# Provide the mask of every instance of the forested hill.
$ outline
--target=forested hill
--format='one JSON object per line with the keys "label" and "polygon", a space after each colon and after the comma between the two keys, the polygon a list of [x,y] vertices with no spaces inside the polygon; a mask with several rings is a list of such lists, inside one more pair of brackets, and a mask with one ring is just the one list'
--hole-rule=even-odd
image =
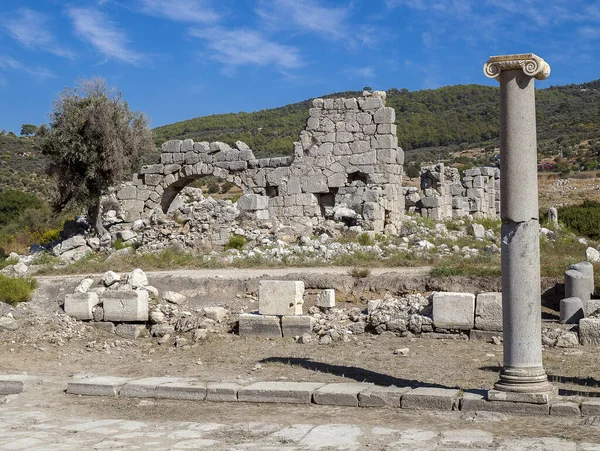
{"label": "forested hill", "polygon": [[[499,88],[479,85],[455,85],[432,90],[411,91],[392,88],[387,93],[387,106],[395,107],[400,145],[406,150],[450,146],[482,146],[495,145],[498,139],[499,113]],[[197,141],[223,141],[231,144],[237,140],[244,141],[261,156],[288,154],[292,152],[292,145],[305,125],[312,100],[305,101],[277,108],[248,113],[212,115],[179,122],[154,129],[157,145],[169,139],[191,138]],[[576,85],[555,86],[538,90],[536,94],[540,151],[555,146],[569,146],[587,139],[600,138],[600,79],[592,82]],[[362,92],[342,92],[322,97],[357,97]]]}

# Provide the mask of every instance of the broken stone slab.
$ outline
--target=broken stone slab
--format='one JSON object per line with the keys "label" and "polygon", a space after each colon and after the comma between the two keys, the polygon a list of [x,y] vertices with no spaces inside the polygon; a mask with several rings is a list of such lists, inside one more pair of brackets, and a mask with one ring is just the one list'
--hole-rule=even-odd
{"label": "broken stone slab", "polygon": [[471,393],[465,392],[461,400],[461,411],[467,412],[478,411],[496,412],[520,415],[548,415],[550,410],[550,404],[539,404],[523,403],[503,401],[487,401],[484,395],[475,393]]}
{"label": "broken stone slab", "polygon": [[152,377],[150,378],[146,378],[133,380],[125,384],[120,390],[119,395],[125,397],[150,398],[155,397],[155,391],[157,386],[171,382],[181,382],[182,378],[162,377]]}
{"label": "broken stone slab", "polygon": [[495,343],[501,341],[503,337],[503,333],[498,331],[493,331],[473,329],[469,331],[469,339],[472,340],[484,341],[490,343]]}
{"label": "broken stone slab", "polygon": [[184,303],[187,297],[179,293],[171,291],[166,291],[163,295],[163,300],[170,303],[178,305],[180,305]]}
{"label": "broken stone slab", "polygon": [[432,314],[434,326],[438,328],[449,329],[469,330],[474,328],[475,300],[475,295],[470,293],[442,292],[435,292],[433,295],[433,307]]}
{"label": "broken stone slab", "polygon": [[264,403],[262,402],[279,403],[310,404],[315,391],[324,385],[323,383],[305,382],[258,382],[239,389],[238,392],[238,401]]}
{"label": "broken stone slab", "polygon": [[565,299],[560,300],[560,318],[559,322],[563,324],[578,324],[580,319],[584,318],[584,305],[581,299],[574,297],[570,297]]}
{"label": "broken stone slab", "polygon": [[583,316],[587,317],[595,314],[596,313],[600,313],[600,299],[591,299],[585,302],[584,303],[584,309],[585,315]]}
{"label": "broken stone slab", "polygon": [[185,400],[193,400],[198,401],[206,399],[207,391],[206,384],[207,383],[191,379],[177,378],[181,380],[164,383],[156,386],[154,393],[155,398]]}
{"label": "broken stone slab", "polygon": [[582,345],[593,346],[600,345],[600,318],[582,318],[579,322],[579,338]]}
{"label": "broken stone slab", "polygon": [[319,292],[316,299],[316,303],[317,307],[324,308],[331,308],[335,307],[335,289],[324,289]]}
{"label": "broken stone slab", "polygon": [[304,282],[300,281],[260,280],[259,285],[259,313],[263,315],[302,315],[304,289]]}
{"label": "broken stone slab", "polygon": [[132,380],[132,378],[113,376],[95,376],[87,378],[70,380],[67,389],[67,393],[76,395],[97,396],[117,396],[124,385]]}
{"label": "broken stone slab", "polygon": [[83,293],[87,292],[89,288],[93,285],[93,279],[89,278],[85,278],[80,282],[74,290],[75,293]]}
{"label": "broken stone slab", "polygon": [[361,407],[388,407],[401,408],[401,397],[412,389],[408,387],[397,387],[391,386],[387,387],[377,386],[372,386],[358,393],[359,405]]}
{"label": "broken stone slab", "polygon": [[139,268],[135,268],[127,277],[127,283],[134,289],[138,288],[142,288],[149,284],[147,277],[144,272]]}
{"label": "broken stone slab", "polygon": [[587,400],[581,403],[581,411],[583,416],[600,416],[600,400]]}
{"label": "broken stone slab", "polygon": [[552,416],[573,417],[581,417],[581,412],[580,405],[576,403],[572,402],[556,402],[551,405],[550,409],[550,413]]}
{"label": "broken stone slab", "polygon": [[93,309],[100,301],[97,293],[93,292],[79,292],[77,293],[67,294],[65,297],[64,306],[64,310],[67,315],[78,320],[93,320]]}
{"label": "broken stone slab", "polygon": [[104,285],[104,286],[108,287],[113,285],[121,280],[121,276],[119,274],[112,271],[107,271],[102,277],[102,281]]}
{"label": "broken stone slab", "polygon": [[0,395],[5,395],[23,393],[26,388],[33,385],[37,384],[41,382],[40,378],[36,376],[13,374],[15,375],[0,375]]}
{"label": "broken stone slab", "polygon": [[16,330],[20,327],[19,326],[16,320],[10,316],[3,316],[5,317],[0,317],[0,331],[5,330],[12,331]]}
{"label": "broken stone slab", "polygon": [[114,334],[116,329],[114,323],[110,322],[98,321],[94,321],[87,324],[98,329],[100,329],[108,333],[113,334]]}
{"label": "broken stone slab", "polygon": [[374,385],[370,383],[356,383],[332,383],[325,385],[317,390],[313,395],[313,399],[316,404],[346,406],[358,406],[358,394],[364,390]]}
{"label": "broken stone slab", "polygon": [[458,410],[460,389],[451,389],[428,387],[419,387],[408,392],[402,396],[401,405],[402,409],[427,410]]}
{"label": "broken stone slab", "polygon": [[231,402],[237,402],[237,394],[239,390],[242,386],[236,383],[226,382],[209,382],[206,386],[206,401]]}
{"label": "broken stone slab", "polygon": [[125,291],[108,291],[102,294],[101,299],[103,303],[105,321],[148,321],[148,317],[149,313],[148,308],[149,295],[147,291],[143,290],[138,291],[130,290]]}
{"label": "broken stone slab", "polygon": [[131,324],[121,323],[116,326],[115,330],[115,334],[123,338],[131,340],[135,340],[141,336],[146,335],[147,331],[145,324]]}
{"label": "broken stone slab", "polygon": [[213,320],[213,321],[220,322],[228,313],[227,309],[226,309],[222,307],[205,307],[203,310],[206,317]]}
{"label": "broken stone slab", "polygon": [[491,292],[489,293],[481,293],[477,295],[475,313],[475,329],[491,331],[502,331],[502,293]]}
{"label": "broken stone slab", "polygon": [[261,337],[267,337],[277,338],[282,337],[281,320],[279,316],[269,315],[245,314],[241,314],[239,317],[239,332],[240,336]]}
{"label": "broken stone slab", "polygon": [[281,325],[282,333],[284,337],[292,337],[301,336],[305,334],[311,334],[313,328],[314,322],[314,318],[311,316],[305,315],[307,316],[283,316],[281,319]]}
{"label": "broken stone slab", "polygon": [[553,387],[552,391],[539,393],[529,393],[513,392],[494,390],[489,390],[487,393],[487,400],[492,402],[497,401],[503,401],[520,403],[541,404],[547,404],[554,400],[558,394],[558,387]]}

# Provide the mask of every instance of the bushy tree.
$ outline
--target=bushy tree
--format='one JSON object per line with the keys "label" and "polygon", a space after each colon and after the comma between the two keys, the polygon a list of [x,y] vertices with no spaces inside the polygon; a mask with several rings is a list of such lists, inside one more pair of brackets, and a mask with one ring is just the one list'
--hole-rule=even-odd
{"label": "bushy tree", "polygon": [[136,169],[143,154],[152,151],[154,147],[152,134],[148,128],[146,116],[136,111],[131,111],[127,102],[123,100],[120,92],[108,88],[105,80],[100,78],[81,81],[75,89],[66,88],[54,103],[50,118],[50,128],[43,140],[42,147],[43,152],[50,160],[48,172],[57,178],[58,191],[55,203],[56,209],[62,210],[70,206],[85,207],[99,234],[105,233],[99,213],[101,195],[111,186],[122,181]]}
{"label": "bushy tree", "polygon": [[27,136],[34,135],[36,132],[38,128],[36,125],[32,124],[22,124],[21,133],[22,136]]}

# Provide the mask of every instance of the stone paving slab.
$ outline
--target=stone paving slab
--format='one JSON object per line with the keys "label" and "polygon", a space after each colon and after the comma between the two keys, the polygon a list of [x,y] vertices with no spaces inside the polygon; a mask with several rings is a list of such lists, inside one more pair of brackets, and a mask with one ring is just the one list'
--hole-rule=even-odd
{"label": "stone paving slab", "polygon": [[67,393],[71,394],[93,396],[117,396],[124,385],[133,380],[132,378],[113,376],[94,376],[89,378],[75,379],[69,381],[67,388]]}
{"label": "stone paving slab", "polygon": [[403,395],[401,401],[401,407],[404,409],[429,410],[458,410],[460,390],[456,389],[450,389],[426,387],[419,387]]}
{"label": "stone paving slab", "polygon": [[411,389],[407,387],[389,387],[373,386],[361,391],[358,395],[360,407],[390,407],[401,408],[401,397]]}
{"label": "stone paving slab", "polygon": [[181,382],[182,378],[160,377],[153,377],[151,378],[146,378],[133,380],[125,384],[120,390],[119,395],[125,397],[150,398],[155,397],[155,391],[157,386],[171,382]]}
{"label": "stone paving slab", "polygon": [[582,414],[585,416],[599,416],[600,414],[600,400],[590,400],[582,402],[581,407]]}
{"label": "stone paving slab", "polygon": [[41,382],[40,378],[36,376],[22,375],[14,374],[16,375],[0,375],[0,395],[5,395],[23,393],[26,387],[30,386],[37,383]]}
{"label": "stone paving slab", "polygon": [[200,381],[188,379],[182,379],[182,380],[164,383],[157,386],[154,394],[156,398],[170,399],[187,400],[201,401],[206,399],[207,393],[206,383]]}
{"label": "stone paving slab", "polygon": [[328,405],[349,406],[358,407],[359,403],[358,398],[359,393],[371,387],[374,384],[366,383],[331,383],[325,385],[314,392],[313,399],[316,404]]}
{"label": "stone paving slab", "polygon": [[550,406],[550,414],[554,416],[573,417],[581,417],[581,411],[579,403],[570,402],[556,402]]}
{"label": "stone paving slab", "polygon": [[313,393],[325,384],[321,383],[302,382],[258,382],[239,389],[238,392],[238,401],[249,402],[257,402],[292,403],[311,404]]}
{"label": "stone paving slab", "polygon": [[206,401],[229,402],[237,402],[237,396],[238,390],[243,387],[237,383],[221,382],[211,382],[206,385]]}
{"label": "stone paving slab", "polygon": [[521,415],[548,415],[550,407],[549,404],[539,404],[523,403],[504,401],[487,401],[484,395],[473,393],[464,393],[461,402],[461,411],[487,411]]}

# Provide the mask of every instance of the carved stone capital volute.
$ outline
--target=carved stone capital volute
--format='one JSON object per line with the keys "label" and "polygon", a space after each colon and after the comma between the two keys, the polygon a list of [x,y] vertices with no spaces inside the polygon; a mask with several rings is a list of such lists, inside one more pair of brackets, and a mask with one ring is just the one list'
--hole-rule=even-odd
{"label": "carved stone capital volute", "polygon": [[521,70],[528,76],[541,80],[548,78],[550,74],[550,65],[538,56],[532,53],[527,54],[519,54],[496,56],[492,56],[484,65],[483,70],[486,77],[491,78],[498,79],[502,71],[507,70]]}

